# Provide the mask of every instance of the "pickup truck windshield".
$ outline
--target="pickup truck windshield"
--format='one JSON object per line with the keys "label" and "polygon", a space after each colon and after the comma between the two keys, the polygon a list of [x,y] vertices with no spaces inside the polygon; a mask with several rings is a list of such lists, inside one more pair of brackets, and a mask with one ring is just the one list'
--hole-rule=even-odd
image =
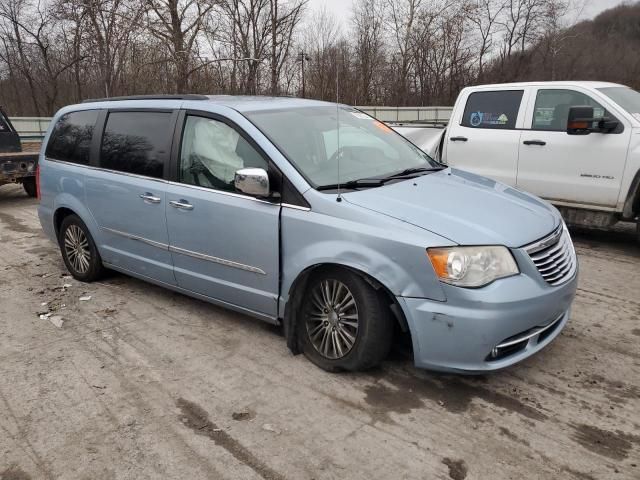
{"label": "pickup truck windshield", "polygon": [[[335,106],[317,106],[288,109],[260,110],[246,113],[247,117],[283,152],[303,176],[316,188],[373,178],[381,178],[407,171],[437,168],[441,166],[423,152],[386,125],[355,109],[341,106],[338,111]],[[379,186],[379,182],[370,182],[368,186]],[[338,162],[340,174],[338,179]],[[337,117],[339,117],[339,133]]]}
{"label": "pickup truck windshield", "polygon": [[630,88],[624,87],[608,87],[597,89],[601,92],[609,97],[615,102],[638,120],[640,120],[640,93]]}

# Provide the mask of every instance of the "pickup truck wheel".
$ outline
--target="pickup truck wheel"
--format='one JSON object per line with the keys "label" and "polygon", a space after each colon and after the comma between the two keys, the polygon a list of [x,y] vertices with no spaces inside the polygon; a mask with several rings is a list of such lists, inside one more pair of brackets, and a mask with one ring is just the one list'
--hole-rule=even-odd
{"label": "pickup truck wheel", "polygon": [[94,242],[84,222],[77,215],[69,215],[63,220],[59,230],[58,240],[64,262],[68,270],[75,279],[84,282],[91,282],[96,280],[103,276],[105,269],[98,251]]}
{"label": "pickup truck wheel", "polygon": [[27,177],[29,178],[25,178],[22,182],[23,187],[26,193],[31,197],[35,197],[37,196],[37,192],[36,183],[35,177]]}
{"label": "pickup truck wheel", "polygon": [[385,359],[390,349],[393,333],[393,323],[383,299],[374,288],[356,274],[344,269],[331,269],[322,271],[309,279],[302,309],[302,320],[304,324],[299,330],[302,337],[303,353],[315,364],[321,368],[331,372],[364,370],[375,366]]}

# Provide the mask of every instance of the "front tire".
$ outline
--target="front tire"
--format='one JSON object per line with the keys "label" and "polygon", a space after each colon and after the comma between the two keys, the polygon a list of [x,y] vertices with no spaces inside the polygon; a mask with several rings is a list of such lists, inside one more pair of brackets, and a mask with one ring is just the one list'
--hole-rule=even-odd
{"label": "front tire", "polygon": [[75,279],[84,282],[91,282],[97,280],[103,276],[105,269],[96,246],[88,229],[82,220],[77,215],[70,215],[64,218],[60,227],[58,239],[60,248],[64,262],[68,270]]}
{"label": "front tire", "polygon": [[26,193],[31,197],[36,197],[37,195],[37,190],[35,177],[26,177],[22,182],[23,187]]}
{"label": "front tire", "polygon": [[391,346],[393,333],[393,323],[383,297],[368,283],[357,274],[344,269],[333,268],[324,270],[312,276],[308,283],[303,302],[301,320],[303,324],[299,329],[303,351],[306,357],[322,369],[332,372],[343,371],[360,371],[374,367],[387,357]]}

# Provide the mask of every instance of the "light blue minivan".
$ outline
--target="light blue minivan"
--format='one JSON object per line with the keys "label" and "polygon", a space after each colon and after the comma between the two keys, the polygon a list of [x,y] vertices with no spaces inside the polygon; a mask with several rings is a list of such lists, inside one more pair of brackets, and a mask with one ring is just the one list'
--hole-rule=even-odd
{"label": "light blue minivan", "polygon": [[535,197],[489,179],[440,165],[389,127],[352,107],[316,101],[285,98],[183,95],[114,98],[65,107],[56,114],[43,145],[38,171],[39,215],[44,232],[59,245],[65,264],[76,280],[91,282],[109,268],[282,326],[289,348],[329,371],[367,369],[385,359],[396,335],[410,334],[415,364],[420,367],[457,372],[487,372],[515,364],[542,349],[557,337],[567,322],[577,283],[577,262],[571,238],[555,207]]}

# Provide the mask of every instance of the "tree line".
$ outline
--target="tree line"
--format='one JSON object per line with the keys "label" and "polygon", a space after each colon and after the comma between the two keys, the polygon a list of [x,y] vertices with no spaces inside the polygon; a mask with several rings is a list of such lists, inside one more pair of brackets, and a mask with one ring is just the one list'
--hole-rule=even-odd
{"label": "tree line", "polygon": [[[628,54],[637,70],[638,42],[601,61],[590,56],[602,41],[611,49],[628,37],[637,34],[640,6],[622,7],[606,14],[624,22],[626,14],[618,12],[623,7],[634,11],[636,23],[619,34],[620,25],[607,25],[597,41],[592,32],[595,22],[578,22],[581,0],[355,0],[350,19],[344,21],[325,9],[312,9],[308,0],[1,0],[0,5],[0,103],[13,115],[49,116],[61,106],[89,98],[158,93],[250,94],[293,95],[363,105],[450,105],[462,87],[472,84],[533,78],[616,77],[611,68],[596,68]],[[637,82],[638,75],[628,75],[629,83]]]}

